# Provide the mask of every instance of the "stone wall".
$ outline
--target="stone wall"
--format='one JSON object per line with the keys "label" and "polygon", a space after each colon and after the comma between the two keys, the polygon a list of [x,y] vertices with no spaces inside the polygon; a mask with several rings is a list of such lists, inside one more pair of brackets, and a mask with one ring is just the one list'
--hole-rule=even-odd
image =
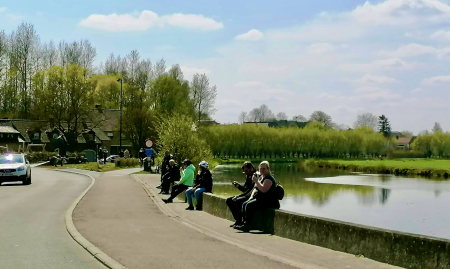
{"label": "stone wall", "polygon": [[[448,240],[393,231],[354,224],[323,218],[299,214],[282,210],[275,210],[272,222],[272,234],[282,237],[339,251],[363,256],[381,262],[408,268],[422,269],[426,268],[441,269],[446,268],[450,269],[450,240]],[[211,194],[204,194],[203,210],[210,214],[233,221],[232,215],[225,202],[226,198]],[[260,215],[254,219],[267,218],[268,214]],[[185,196],[180,194],[180,199],[184,200]]]}

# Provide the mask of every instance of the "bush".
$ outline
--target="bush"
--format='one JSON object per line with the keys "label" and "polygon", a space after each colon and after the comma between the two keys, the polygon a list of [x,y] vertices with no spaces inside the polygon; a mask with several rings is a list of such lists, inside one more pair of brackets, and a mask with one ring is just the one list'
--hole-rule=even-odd
{"label": "bush", "polygon": [[114,161],[115,165],[115,167],[134,167],[139,165],[139,160],[136,158],[119,158]]}
{"label": "bush", "polygon": [[392,159],[401,158],[425,158],[427,157],[425,153],[423,151],[417,150],[395,150],[397,151],[393,151],[388,154],[388,158]]}
{"label": "bush", "polygon": [[31,163],[35,163],[49,161],[53,156],[57,156],[57,153],[53,152],[34,152],[29,154],[28,155],[28,159],[30,162]]}

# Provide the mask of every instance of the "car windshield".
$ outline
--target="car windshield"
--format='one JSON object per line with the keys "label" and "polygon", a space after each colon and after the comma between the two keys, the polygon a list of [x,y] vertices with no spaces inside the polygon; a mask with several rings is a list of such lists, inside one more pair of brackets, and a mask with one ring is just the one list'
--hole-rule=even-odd
{"label": "car windshield", "polygon": [[22,155],[15,155],[10,154],[6,155],[1,155],[0,158],[0,164],[8,164],[19,163],[23,163],[23,159]]}

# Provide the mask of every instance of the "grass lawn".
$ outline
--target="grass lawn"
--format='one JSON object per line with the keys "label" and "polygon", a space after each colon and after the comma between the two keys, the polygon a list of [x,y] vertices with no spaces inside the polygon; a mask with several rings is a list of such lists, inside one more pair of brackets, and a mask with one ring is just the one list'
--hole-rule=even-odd
{"label": "grass lawn", "polygon": [[354,165],[363,166],[381,166],[399,168],[404,169],[402,168],[413,169],[435,169],[450,170],[450,160],[426,159],[405,159],[383,160],[358,160],[336,159],[325,159],[322,161],[326,161],[332,163],[336,163],[350,165],[350,164]]}
{"label": "grass lawn", "polygon": [[88,162],[90,163],[82,164],[66,164],[63,166],[59,166],[59,165],[56,167],[48,165],[43,165],[38,167],[51,169],[70,168],[75,168],[85,170],[101,172],[105,172],[123,169],[133,168],[137,168],[141,167],[139,165],[132,167],[115,167],[115,163],[106,163],[105,165],[96,163],[97,162]]}
{"label": "grass lawn", "polygon": [[295,163],[304,159],[298,158],[251,158],[247,159],[243,158],[233,159],[228,159],[216,158],[212,160],[214,161],[212,162],[217,162],[217,164],[234,164],[239,163],[237,164],[242,164],[246,161],[250,161],[251,162],[255,165],[259,165],[260,162],[265,161],[277,163]]}

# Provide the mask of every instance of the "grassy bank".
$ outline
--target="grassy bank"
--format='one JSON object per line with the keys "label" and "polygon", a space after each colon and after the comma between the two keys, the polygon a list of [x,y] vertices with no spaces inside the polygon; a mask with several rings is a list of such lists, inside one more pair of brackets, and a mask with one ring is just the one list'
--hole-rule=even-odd
{"label": "grassy bank", "polygon": [[106,163],[105,165],[96,163],[97,162],[88,162],[90,163],[80,164],[67,164],[63,166],[59,166],[59,165],[56,167],[48,165],[43,165],[38,167],[45,168],[53,169],[68,168],[75,168],[85,170],[101,172],[105,172],[123,169],[134,168],[139,168],[139,165],[130,167],[115,167],[115,163]]}
{"label": "grassy bank", "polygon": [[253,165],[257,165],[261,162],[263,161],[267,161],[270,163],[296,163],[304,159],[298,158],[253,158],[247,159],[243,158],[233,159],[226,159],[217,158],[213,159],[213,162],[217,163],[217,165],[228,164],[242,164],[246,161],[249,161],[253,163]]}
{"label": "grassy bank", "polygon": [[409,159],[387,160],[356,160],[336,159],[326,160],[310,159],[304,161],[304,166],[337,169],[341,169],[356,172],[360,172],[384,174],[407,175],[415,175],[431,177],[441,177],[448,178],[450,175],[450,160],[422,159]]}

